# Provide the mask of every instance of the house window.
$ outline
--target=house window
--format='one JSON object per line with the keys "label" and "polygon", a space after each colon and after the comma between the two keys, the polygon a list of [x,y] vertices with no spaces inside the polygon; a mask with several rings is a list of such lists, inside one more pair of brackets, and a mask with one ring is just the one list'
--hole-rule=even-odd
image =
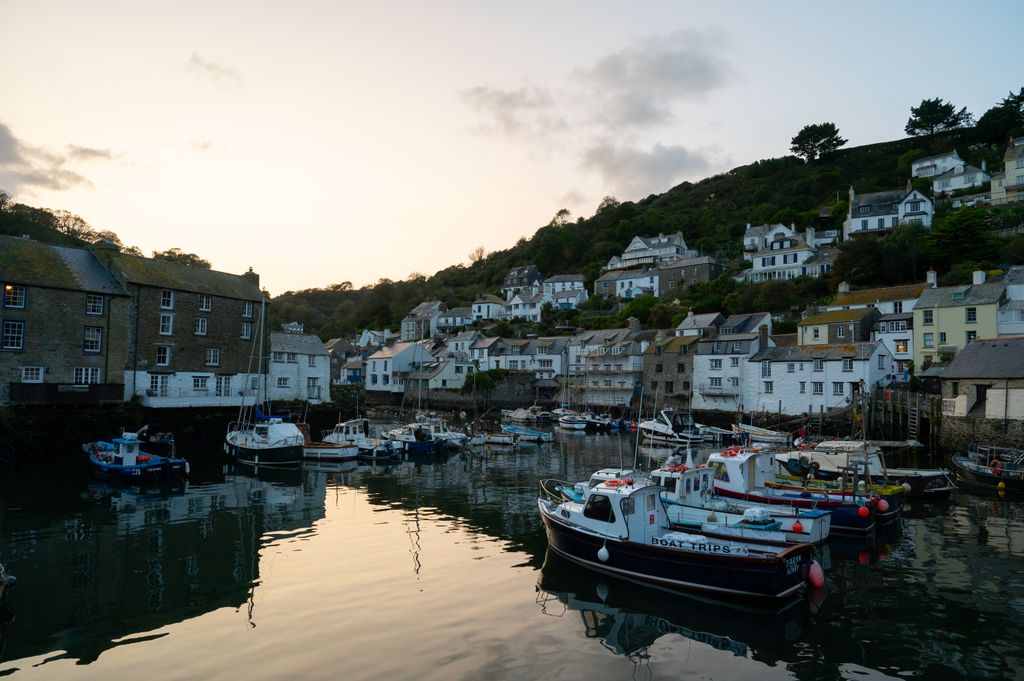
{"label": "house window", "polygon": [[215,396],[222,397],[229,396],[231,393],[231,376],[217,376],[215,382]]}
{"label": "house window", "polygon": [[204,317],[195,317],[194,320],[194,334],[196,335],[205,336],[207,333],[207,324],[208,320]]}
{"label": "house window", "polygon": [[923,339],[922,346],[925,348],[930,348],[934,347],[934,333],[923,333]]}
{"label": "house window", "polygon": [[241,330],[241,339],[252,339],[253,322],[243,322]]}
{"label": "house window", "polygon": [[799,391],[801,394],[805,394],[806,390],[806,382],[800,380],[799,385]]}
{"label": "house window", "polygon": [[735,377],[730,377],[729,380],[730,386],[734,387],[738,387],[739,383],[739,378],[734,376]]}
{"label": "house window", "polygon": [[847,372],[852,372],[854,368],[854,360],[852,359],[846,358],[842,360],[842,371]]}
{"label": "house window", "polygon": [[715,353],[721,352],[722,347],[720,342],[715,342],[714,341],[712,350]]}
{"label": "house window", "polygon": [[388,385],[390,379],[389,374],[383,374],[381,378],[382,378],[382,384],[384,385]]}
{"label": "house window", "polygon": [[2,342],[0,342],[0,349],[9,350],[23,350],[25,338],[25,322],[21,321],[4,321],[2,329]]}
{"label": "house window", "polygon": [[208,312],[212,310],[212,296],[205,294],[200,294],[199,305],[199,311]]}
{"label": "house window", "polygon": [[211,347],[206,349],[206,362],[205,362],[207,366],[219,366],[220,362],[220,349],[215,347]]}
{"label": "house window", "polygon": [[104,298],[102,295],[86,294],[86,315],[97,316],[102,315],[104,310]]}
{"label": "house window", "polygon": [[253,315],[253,303],[250,301],[244,301],[242,304],[242,316],[250,319]]}
{"label": "house window", "polygon": [[172,314],[164,313],[160,315],[159,330],[159,335],[172,335],[173,331],[173,325],[174,315]]}
{"label": "house window", "polygon": [[149,396],[157,396],[164,397],[168,395],[168,376],[161,374],[159,375],[150,375],[150,386],[148,392]]}
{"label": "house window", "polygon": [[290,363],[297,363],[297,354],[295,353],[290,352],[288,353],[287,354],[287,362]]}
{"label": "house window", "polygon": [[37,366],[27,366],[22,368],[21,375],[21,383],[43,383],[43,367]]}
{"label": "house window", "polygon": [[316,365],[316,357],[317,356],[311,355],[309,356],[308,357],[308,367],[315,367]]}
{"label": "house window", "polygon": [[972,330],[973,331],[967,331],[966,334],[966,342],[969,343],[974,340],[977,336],[977,332]]}
{"label": "house window", "polygon": [[836,325],[836,337],[840,339],[845,339],[847,330],[845,325]]}
{"label": "house window", "polygon": [[730,360],[730,366],[733,367],[738,367],[740,358],[738,357],[731,357]]}
{"label": "house window", "polygon": [[977,323],[977,311],[975,307],[966,308],[966,323]]}
{"label": "house window", "polygon": [[668,381],[667,383],[666,381],[666,393],[670,394],[674,392],[674,384],[672,381]]}
{"label": "house window", "polygon": [[663,365],[658,363],[655,367],[655,373],[662,373],[663,371]]}
{"label": "house window", "polygon": [[787,373],[794,373],[795,371],[795,363],[788,363],[787,366]]}
{"label": "house window", "polygon": [[868,220],[866,219],[862,219],[860,225],[861,223],[861,229],[863,230],[867,230],[868,228]]}
{"label": "house window", "polygon": [[833,396],[841,396],[845,394],[845,384],[842,382],[832,382],[833,390]]}
{"label": "house window", "polygon": [[26,304],[26,287],[22,285],[6,284],[4,288],[4,308],[24,308]]}
{"label": "house window", "polygon": [[884,370],[885,368],[885,362],[886,360],[885,355],[879,355],[878,358],[878,369],[880,369]]}
{"label": "house window", "polygon": [[908,212],[917,212],[921,211],[922,203],[921,201],[913,201],[907,203]]}
{"label": "house window", "polygon": [[732,351],[733,353],[737,353],[742,352],[741,343],[738,341],[734,341],[732,344]]}
{"label": "house window", "polygon": [[823,390],[824,382],[812,382],[812,393],[815,395],[823,395]]}
{"label": "house window", "polygon": [[96,384],[100,383],[100,369],[93,367],[76,367],[74,370],[74,385],[81,385]]}
{"label": "house window", "polygon": [[711,370],[720,370],[722,367],[722,359],[711,359]]}
{"label": "house window", "polygon": [[710,380],[710,387],[720,388],[722,385],[722,381],[721,377],[711,377]]}
{"label": "house window", "polygon": [[895,349],[897,353],[904,353],[908,352],[909,343],[909,339],[900,339],[895,341]]}
{"label": "house window", "polygon": [[289,388],[289,377],[277,377],[277,388]]}
{"label": "house window", "polygon": [[208,388],[208,377],[202,376],[193,376],[193,390],[197,392],[206,392]]}
{"label": "house window", "polygon": [[771,361],[762,361],[761,364],[761,374],[762,378],[767,378],[771,377]]}
{"label": "house window", "polygon": [[83,350],[87,353],[100,353],[102,350],[102,339],[103,329],[100,327],[88,327],[84,327]]}
{"label": "house window", "polygon": [[884,229],[885,225],[885,218],[878,218],[877,221],[877,228],[880,229]]}
{"label": "house window", "polygon": [[156,366],[168,366],[170,362],[171,352],[170,346],[164,345],[158,345],[156,348]]}
{"label": "house window", "polygon": [[933,325],[933,320],[934,310],[925,310],[922,312],[923,318],[923,325]]}
{"label": "house window", "polygon": [[868,205],[864,206],[860,206],[858,210],[858,214],[861,215],[865,215],[870,214],[872,208]]}
{"label": "house window", "polygon": [[769,394],[773,393],[773,381],[764,381],[764,393]]}
{"label": "house window", "polygon": [[686,365],[685,364],[681,362],[677,364],[677,373],[685,373],[686,369]]}
{"label": "house window", "polygon": [[282,352],[278,352],[274,351],[276,352],[272,352],[272,362],[283,363],[285,360],[286,355]]}
{"label": "house window", "polygon": [[939,335],[939,345],[943,345],[947,343],[947,333],[945,332],[940,332]]}
{"label": "house window", "polygon": [[259,377],[257,376],[253,376],[252,375],[250,384],[251,386],[251,390],[255,391],[258,389],[259,383]]}
{"label": "house window", "polygon": [[161,291],[160,298],[160,309],[174,309],[174,291],[165,289]]}
{"label": "house window", "polygon": [[893,313],[899,314],[903,312],[903,301],[895,301],[893,304]]}
{"label": "house window", "polygon": [[815,359],[813,366],[813,371],[818,372],[824,371],[824,359]]}

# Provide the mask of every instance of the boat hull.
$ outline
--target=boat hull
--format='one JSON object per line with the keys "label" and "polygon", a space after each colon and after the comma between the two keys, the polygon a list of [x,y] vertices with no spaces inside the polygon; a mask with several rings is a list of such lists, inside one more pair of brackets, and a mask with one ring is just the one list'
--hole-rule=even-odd
{"label": "boat hull", "polygon": [[303,447],[303,458],[307,461],[342,462],[355,461],[359,453],[359,449],[355,444],[343,445],[328,443],[312,443]]}
{"label": "boat hull", "polygon": [[990,468],[974,465],[970,458],[962,455],[954,455],[952,460],[957,476],[966,481],[978,485],[998,489],[1001,482],[1007,490],[1024,491],[1024,477],[1011,474],[1001,471],[999,475],[994,474]]}
{"label": "boat hull", "polygon": [[[553,518],[540,509],[549,545],[553,550],[569,559],[591,568],[627,579],[672,590],[746,599],[774,601],[793,597],[802,590],[804,566],[809,566],[811,558],[810,545],[799,545],[775,557],[727,556],[676,551],[601,536],[576,529]],[[603,546],[608,551],[607,561],[601,561],[597,555]]]}
{"label": "boat hull", "polygon": [[822,499],[818,497],[796,493],[784,493],[776,494],[752,492],[748,493],[736,492],[727,488],[716,486],[715,493],[724,497],[755,502],[761,504],[780,505],[806,509],[813,508],[832,511],[831,532],[866,534],[874,531],[876,522],[874,512],[869,512],[866,517],[860,515],[857,504]]}
{"label": "boat hull", "polygon": [[246,447],[228,442],[227,447],[228,453],[241,463],[256,466],[292,466],[301,464],[304,456],[302,444],[263,448]]}
{"label": "boat hull", "polygon": [[90,462],[97,473],[101,476],[119,480],[137,482],[164,482],[184,479],[188,472],[186,463],[184,459],[153,456],[147,461],[131,466],[120,465],[104,462],[98,452],[89,455]]}

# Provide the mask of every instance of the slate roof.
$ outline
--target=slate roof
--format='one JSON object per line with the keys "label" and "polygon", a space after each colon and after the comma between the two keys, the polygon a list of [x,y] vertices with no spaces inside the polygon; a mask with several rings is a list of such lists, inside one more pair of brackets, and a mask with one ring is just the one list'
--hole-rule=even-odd
{"label": "slate roof", "polygon": [[912,312],[905,313],[891,313],[883,315],[879,318],[878,322],[901,321],[905,321],[912,322],[913,316]]}
{"label": "slate roof", "polygon": [[813,315],[799,321],[798,326],[825,324],[832,323],[854,321],[860,321],[874,313],[873,308],[856,308],[848,310],[838,310],[825,312]]}
{"label": "slate roof", "polygon": [[683,258],[679,258],[659,266],[658,270],[670,269],[693,266],[718,264],[716,259],[710,256],[699,256],[701,257]]}
{"label": "slate roof", "polygon": [[1011,139],[1007,149],[1004,155],[1004,159],[1008,161],[1024,158],[1024,137],[1020,138]]}
{"label": "slate roof", "polygon": [[970,285],[934,288],[928,288],[924,290],[915,305],[915,309],[970,306],[998,303],[1005,293],[1006,285],[1002,283],[990,283],[992,284]]}
{"label": "slate roof", "polygon": [[[861,219],[879,216],[888,216],[898,212],[892,208],[892,204],[901,202],[909,193],[903,189],[861,194],[855,194],[850,207],[850,216],[855,219]],[[865,213],[860,212],[860,206],[867,206],[871,209]]]}
{"label": "slate roof", "polygon": [[469,317],[472,315],[472,311],[470,307],[456,307],[450,309],[443,313],[443,316],[450,317]]}
{"label": "slate roof", "polygon": [[797,345],[798,338],[796,333],[791,333],[789,334],[772,334],[770,337],[773,342],[778,346],[792,346]]}
{"label": "slate roof", "polygon": [[435,300],[433,301],[426,301],[421,303],[416,306],[407,314],[406,319],[411,317],[416,318],[431,318],[443,312],[444,304],[440,301]]}
{"label": "slate roof", "polygon": [[583,282],[585,277],[581,274],[561,274],[557,275],[554,275],[544,280],[545,284],[568,282]]}
{"label": "slate roof", "polygon": [[712,313],[706,313],[687,316],[676,328],[677,331],[687,330],[691,329],[698,330],[713,326],[718,326],[724,321],[724,317],[717,311]]}
{"label": "slate roof", "polygon": [[562,299],[570,299],[580,297],[582,297],[583,293],[582,289],[572,289],[574,290],[560,291],[553,294],[553,298],[557,300]]}
{"label": "slate roof", "polygon": [[838,248],[826,247],[817,251],[804,261],[803,265],[815,265],[825,263],[833,263],[837,258],[839,254]]}
{"label": "slate roof", "polygon": [[127,295],[126,291],[121,285],[88,250],[46,244],[29,239],[0,235],[0,280],[30,286],[84,291],[115,295]]}
{"label": "slate roof", "polygon": [[510,269],[506,275],[504,281],[504,287],[528,285],[543,279],[538,268],[534,265],[530,264]]}
{"label": "slate roof", "polygon": [[956,150],[952,150],[952,151],[920,158],[913,161],[911,165],[923,165],[930,161],[935,161],[943,158],[950,157],[960,158]]}
{"label": "slate roof", "polygon": [[207,269],[190,267],[177,263],[124,254],[117,254],[112,257],[110,267],[114,274],[129,283],[145,286],[211,294],[232,299],[259,301],[262,295],[256,277],[248,277]]}
{"label": "slate roof", "polygon": [[941,379],[1015,379],[1024,378],[1024,336],[991,339],[980,339],[972,341],[957,354],[941,375]]}
{"label": "slate roof", "polygon": [[310,355],[327,355],[328,351],[321,340],[316,335],[302,334],[294,334],[278,332],[271,332],[270,337],[270,347],[272,352],[287,352]]}
{"label": "slate roof", "polygon": [[390,345],[383,346],[380,350],[370,355],[369,359],[388,359],[392,358],[416,344],[412,342],[398,342]]}
{"label": "slate roof", "polygon": [[644,354],[656,354],[659,347],[661,350],[661,354],[679,353],[683,347],[695,344],[699,342],[701,338],[697,336],[671,336],[651,343]]}
{"label": "slate roof", "polygon": [[723,331],[726,329],[733,329],[735,334],[742,334],[753,328],[769,315],[766,311],[758,313],[738,314],[731,315],[723,322],[719,328]]}
{"label": "slate roof", "polygon": [[485,294],[480,296],[474,301],[473,305],[480,304],[492,303],[494,304],[503,305],[505,301],[498,297],[493,295]]}
{"label": "slate roof", "polygon": [[965,165],[956,167],[946,172],[931,178],[934,181],[951,178],[957,176],[971,174],[979,174],[990,175],[987,171],[965,164]]}
{"label": "slate roof", "polygon": [[918,298],[928,285],[923,283],[917,283],[890,287],[866,289],[837,294],[830,305],[839,306],[863,305],[914,299]]}
{"label": "slate roof", "polygon": [[806,346],[794,345],[780,345],[760,350],[751,357],[751,361],[770,361],[777,362],[800,361],[805,362],[820,359],[827,361],[845,359],[866,360],[872,356],[880,344],[878,340],[840,345]]}
{"label": "slate roof", "polygon": [[1005,273],[1003,279],[1004,283],[1009,284],[1024,284],[1024,266],[1018,265],[1009,268]]}

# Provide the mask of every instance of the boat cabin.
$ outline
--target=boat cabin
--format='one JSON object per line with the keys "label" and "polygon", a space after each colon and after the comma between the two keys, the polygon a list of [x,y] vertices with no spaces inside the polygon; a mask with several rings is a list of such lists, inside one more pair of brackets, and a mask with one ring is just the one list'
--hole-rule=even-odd
{"label": "boat cabin", "polygon": [[364,418],[359,418],[336,424],[333,430],[324,432],[324,439],[331,435],[339,436],[340,441],[353,441],[359,438],[365,438],[369,437],[369,420]]}
{"label": "boat cabin", "polygon": [[706,466],[689,468],[683,465],[656,469],[651,472],[652,483],[663,486],[671,498],[684,505],[701,506],[704,498],[713,494],[714,479],[715,469]]}
{"label": "boat cabin", "polygon": [[588,488],[581,502],[567,501],[561,505],[560,514],[570,522],[598,534],[616,537],[647,544],[654,538],[662,535],[669,526],[667,515],[660,497],[662,488],[634,478],[612,478]]}
{"label": "boat cabin", "polygon": [[113,438],[112,442],[113,446],[112,457],[112,463],[116,465],[129,466],[134,466],[139,463],[140,449],[139,451],[140,443],[135,433],[124,433],[122,437],[118,438]]}
{"label": "boat cabin", "polygon": [[694,433],[698,431],[691,413],[687,412],[678,412],[672,409],[663,409],[660,415],[663,422],[670,426],[673,432],[678,433]]}
{"label": "boat cabin", "polygon": [[713,471],[714,483],[717,487],[735,492],[750,492],[764,487],[766,483],[776,478],[776,464],[770,453],[752,449],[729,448],[721,452],[710,454],[707,464]]}

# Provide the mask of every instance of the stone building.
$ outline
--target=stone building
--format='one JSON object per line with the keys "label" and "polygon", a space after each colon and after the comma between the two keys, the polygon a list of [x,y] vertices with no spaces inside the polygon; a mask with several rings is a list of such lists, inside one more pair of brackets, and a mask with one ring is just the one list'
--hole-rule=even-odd
{"label": "stone building", "polygon": [[89,251],[41,243],[25,238],[0,236],[0,283],[3,287],[3,303],[0,309],[0,404],[67,404],[119,402],[123,399],[125,367],[128,360],[131,299],[126,289],[108,273]]}
{"label": "stone building", "polygon": [[696,335],[663,337],[659,335],[645,351],[643,359],[644,383],[650,397],[660,405],[688,408],[690,404],[693,370],[693,360],[701,337]]}

